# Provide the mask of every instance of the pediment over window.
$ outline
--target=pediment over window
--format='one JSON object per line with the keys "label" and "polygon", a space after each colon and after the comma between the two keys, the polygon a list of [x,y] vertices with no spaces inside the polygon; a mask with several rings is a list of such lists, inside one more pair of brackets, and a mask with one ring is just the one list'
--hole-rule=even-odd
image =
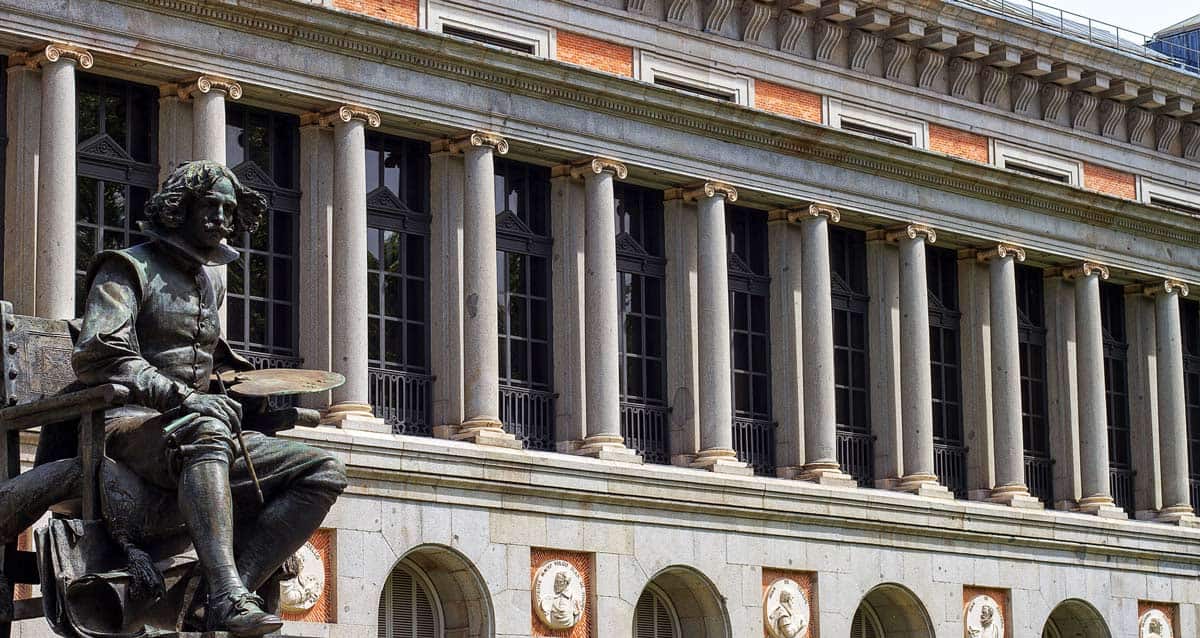
{"label": "pediment over window", "polygon": [[381,186],[367,194],[366,201],[368,208],[385,210],[392,212],[412,212],[411,208],[390,190],[385,186]]}
{"label": "pediment over window", "polygon": [[632,235],[627,232],[620,232],[616,238],[616,248],[617,252],[631,256],[642,257],[650,256],[649,254]]}
{"label": "pediment over window", "polygon": [[728,269],[730,275],[735,275],[758,276],[742,258],[735,252],[729,252]]}
{"label": "pediment over window", "polygon": [[259,190],[279,190],[280,188],[266,171],[251,160],[247,160],[232,169],[232,172],[237,176],[244,186]]}
{"label": "pediment over window", "polygon": [[107,134],[100,133],[80,143],[77,148],[78,153],[96,158],[128,164],[137,163],[116,140]]}
{"label": "pediment over window", "polygon": [[513,235],[518,235],[524,237],[531,237],[535,235],[520,217],[514,212],[510,210],[506,210],[497,214],[496,221],[496,225],[497,231]]}

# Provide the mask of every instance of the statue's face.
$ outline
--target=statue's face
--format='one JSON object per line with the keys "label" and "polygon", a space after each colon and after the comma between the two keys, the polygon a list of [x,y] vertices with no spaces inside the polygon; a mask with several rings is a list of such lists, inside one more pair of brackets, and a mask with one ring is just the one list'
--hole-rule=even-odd
{"label": "statue's face", "polygon": [[993,609],[989,606],[984,606],[981,612],[981,624],[986,627],[990,625],[993,619]]}
{"label": "statue's face", "polygon": [[237,208],[237,201],[233,186],[229,179],[223,178],[215,183],[210,191],[193,199],[181,230],[186,241],[199,249],[213,249],[228,235],[231,220]]}

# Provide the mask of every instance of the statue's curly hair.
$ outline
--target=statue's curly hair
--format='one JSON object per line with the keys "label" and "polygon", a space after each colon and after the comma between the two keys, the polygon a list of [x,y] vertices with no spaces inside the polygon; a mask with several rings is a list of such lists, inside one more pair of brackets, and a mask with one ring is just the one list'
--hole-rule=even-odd
{"label": "statue's curly hair", "polygon": [[206,195],[220,179],[230,179],[237,201],[236,215],[232,215],[230,233],[253,232],[261,221],[268,208],[268,200],[262,193],[243,186],[237,176],[223,164],[210,160],[199,160],[185,163],[173,170],[145,207],[145,223],[153,230],[163,233],[168,233],[180,227],[184,222],[192,199]]}

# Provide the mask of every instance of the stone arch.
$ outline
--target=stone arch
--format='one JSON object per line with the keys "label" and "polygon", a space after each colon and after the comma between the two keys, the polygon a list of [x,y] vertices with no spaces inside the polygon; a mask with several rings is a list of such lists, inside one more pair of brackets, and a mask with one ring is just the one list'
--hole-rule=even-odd
{"label": "stone arch", "polygon": [[[644,595],[639,599],[639,603],[657,598],[665,603],[674,618],[680,637],[695,638],[731,638],[732,632],[724,598],[710,579],[694,568],[683,566],[670,566],[657,573],[646,586],[652,596]],[[637,614],[635,610],[635,636]]]}
{"label": "stone arch", "polygon": [[1043,628],[1042,638],[1111,638],[1111,634],[1102,616],[1096,608],[1089,603],[1080,599],[1069,599],[1061,602],[1053,609]]}
{"label": "stone arch", "polygon": [[915,594],[899,584],[886,583],[876,586],[865,594],[856,611],[852,623],[851,637],[856,638],[934,638],[933,627],[927,611]]}
{"label": "stone arch", "polygon": [[[413,596],[420,604],[423,591],[433,609],[433,633],[441,638],[488,638],[493,635],[493,613],[488,589],[478,571],[468,559],[456,550],[442,545],[423,545],[410,550],[393,566],[380,595],[380,610],[384,610],[392,583],[403,583],[414,588]],[[379,620],[379,638],[392,638],[387,631],[385,616],[381,613]]]}

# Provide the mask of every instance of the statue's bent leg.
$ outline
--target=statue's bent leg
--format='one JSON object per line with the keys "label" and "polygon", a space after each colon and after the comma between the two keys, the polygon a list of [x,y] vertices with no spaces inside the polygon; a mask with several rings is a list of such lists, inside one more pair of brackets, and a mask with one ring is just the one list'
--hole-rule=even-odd
{"label": "statue's bent leg", "polygon": [[228,470],[234,456],[235,444],[226,425],[214,419],[200,417],[184,432],[177,433],[180,472],[178,494],[180,508],[204,572],[208,589],[207,623],[210,629],[224,629],[240,636],[257,636],[279,629],[283,623],[278,617],[262,612],[262,602],[247,590],[238,574],[233,552],[233,534],[232,499]]}
{"label": "statue's bent leg", "polygon": [[26,529],[35,523],[53,505],[79,496],[82,467],[79,459],[64,459],[37,466],[9,480],[0,482],[0,544],[11,543]]}

